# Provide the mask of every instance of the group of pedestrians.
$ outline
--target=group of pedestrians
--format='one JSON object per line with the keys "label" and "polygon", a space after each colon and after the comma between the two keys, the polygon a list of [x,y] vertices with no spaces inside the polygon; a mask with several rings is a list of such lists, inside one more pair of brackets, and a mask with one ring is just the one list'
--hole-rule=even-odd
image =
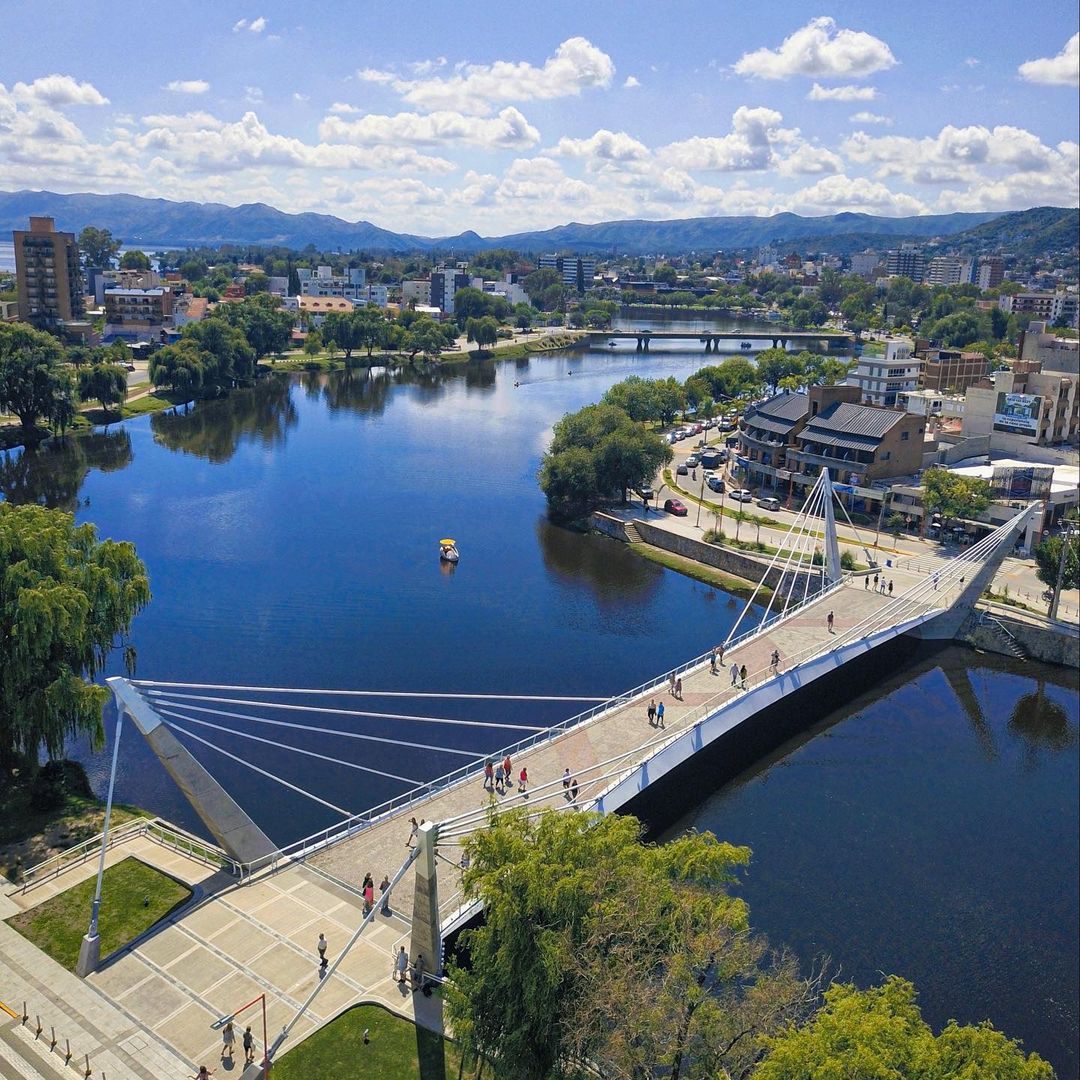
{"label": "group of pedestrians", "polygon": [[663,729],[665,725],[664,719],[665,715],[665,703],[661,700],[658,704],[655,699],[651,699],[647,710],[647,714],[650,726]]}
{"label": "group of pedestrians", "polygon": [[[228,1061],[230,1069],[234,1061],[234,1049],[236,1038],[235,1026],[230,1019],[222,1029],[222,1043],[221,1058],[222,1062]],[[245,1058],[245,1065],[250,1064],[254,1061],[255,1051],[255,1042],[250,1024],[245,1030],[242,1038],[242,1042]],[[213,1075],[214,1070],[208,1068],[204,1065],[199,1068],[194,1080],[204,1080]]]}
{"label": "group of pedestrians", "polygon": [[[880,594],[892,596],[894,589],[894,582],[892,579],[886,580],[883,575],[875,573],[873,577],[873,587],[875,592]],[[870,586],[870,577],[868,575],[864,577],[864,589],[868,590]]]}
{"label": "group of pedestrians", "polygon": [[[513,782],[512,763],[510,755],[506,754],[500,763],[495,763],[490,759],[485,762],[483,788],[495,794],[504,795],[511,789]],[[523,764],[518,775],[518,793],[527,795],[528,777],[527,768]]]}
{"label": "group of pedestrians", "polygon": [[675,699],[681,701],[683,697],[682,679],[673,672],[669,675],[669,691]]}
{"label": "group of pedestrians", "polygon": [[403,986],[407,983],[410,984],[412,992],[422,991],[426,994],[430,993],[425,959],[422,953],[417,954],[416,958],[410,963],[405,946],[401,945],[394,964],[394,980]]}

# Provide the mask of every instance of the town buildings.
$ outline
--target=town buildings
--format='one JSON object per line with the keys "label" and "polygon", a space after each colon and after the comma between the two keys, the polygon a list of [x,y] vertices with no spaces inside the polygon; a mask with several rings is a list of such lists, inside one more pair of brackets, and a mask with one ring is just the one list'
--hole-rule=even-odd
{"label": "town buildings", "polygon": [[884,266],[885,276],[901,276],[909,278],[915,282],[920,283],[924,280],[925,272],[925,263],[924,256],[921,250],[913,248],[902,248],[889,251],[886,256]]}
{"label": "town buildings", "polygon": [[999,306],[1004,311],[1048,323],[1061,320],[1076,328],[1079,303],[1077,294],[1061,290],[1053,292],[1021,292],[1014,295],[1002,295],[999,300]]}
{"label": "town buildings", "polygon": [[581,293],[591,285],[596,272],[596,262],[594,258],[583,256],[559,255],[550,254],[538,256],[537,269],[553,269],[559,271],[564,285]]}
{"label": "town buildings", "polygon": [[363,299],[363,291],[366,285],[366,271],[362,268],[349,268],[345,275],[335,275],[330,266],[320,265],[313,271],[308,268],[301,268],[296,270],[299,283],[301,296],[316,297],[335,297],[358,300]]}
{"label": "town buildings", "polygon": [[443,313],[451,315],[454,313],[454,296],[459,289],[464,288],[470,285],[469,275],[462,268],[437,268],[431,272],[430,287],[430,305],[439,308]]}
{"label": "town buildings", "polygon": [[150,340],[160,340],[162,331],[172,327],[172,318],[174,310],[174,296],[171,288],[166,285],[153,288],[107,288],[104,293],[105,323],[105,339]]}
{"label": "town buildings", "polygon": [[82,319],[84,314],[84,292],[79,259],[79,249],[74,234],[56,231],[53,217],[35,216],[29,219],[29,230],[13,230],[19,315],[22,320],[42,329],[54,328]]}
{"label": "town buildings", "polygon": [[918,389],[922,367],[921,361],[914,356],[914,343],[908,339],[890,339],[885,344],[884,355],[876,355],[865,348],[858,359],[855,369],[848,381],[858,386],[861,391],[861,402],[882,407],[894,407],[899,393]]}
{"label": "town buildings", "polygon": [[962,433],[968,438],[989,436],[989,449],[1021,455],[1032,446],[1048,446],[1064,443],[1075,443],[1080,435],[1076,375],[1043,370],[1022,370],[1025,366],[1022,361],[1014,370],[997,371],[986,384],[969,388],[966,395]]}
{"label": "town buildings", "polygon": [[983,379],[989,372],[989,361],[982,353],[960,349],[935,347],[926,339],[917,339],[915,353],[920,363],[919,388],[942,392],[946,391],[961,392]]}

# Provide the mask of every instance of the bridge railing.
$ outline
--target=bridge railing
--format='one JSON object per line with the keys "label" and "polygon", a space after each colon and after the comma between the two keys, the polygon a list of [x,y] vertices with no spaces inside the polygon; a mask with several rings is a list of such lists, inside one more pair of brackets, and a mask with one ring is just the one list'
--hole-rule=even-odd
{"label": "bridge railing", "polygon": [[[241,865],[218,847],[161,819],[140,817],[110,829],[106,849],[110,850],[135,838],[144,837],[209,866],[224,868],[239,876],[241,872]],[[26,869],[22,874],[19,884],[21,892],[26,892],[99,855],[104,833],[99,833]]]}
{"label": "bridge railing", "polygon": [[[709,662],[707,651],[629,690],[614,696],[551,727],[522,739],[508,747],[495,751],[440,777],[411,789],[378,805],[301,839],[271,855],[242,866],[241,873],[245,875],[286,860],[302,859],[392,816],[418,806],[425,801],[475,777],[482,770],[485,761],[509,755],[513,758],[593,721],[613,710],[656,692],[670,681]],[[757,624],[727,643],[726,650],[730,652],[804,607],[819,601],[844,584],[842,579],[796,602],[763,623]]]}

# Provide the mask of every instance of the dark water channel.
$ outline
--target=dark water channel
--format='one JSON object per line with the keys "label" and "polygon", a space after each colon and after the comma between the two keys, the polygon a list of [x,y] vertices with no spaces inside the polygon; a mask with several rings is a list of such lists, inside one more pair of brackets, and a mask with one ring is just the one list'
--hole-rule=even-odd
{"label": "dark water channel", "polygon": [[[625,345],[498,365],[478,364],[440,375],[355,372],[279,378],[187,412],[137,419],[103,433],[28,453],[0,455],[0,497],[72,509],[108,536],[132,540],[150,570],[154,599],[135,629],[140,677],[205,683],[532,694],[608,694],[633,685],[720,639],[739,613],[734,599],[638,558],[614,542],[548,525],[534,475],[552,423],[632,372],[685,378],[706,361],[701,351],[657,347],[644,358]],[[876,690],[819,717],[807,737],[718,791],[704,778],[699,809],[679,825],[706,828],[755,850],[744,888],[758,927],[809,957],[826,950],[846,976],[869,982],[881,968],[914,978],[931,1019],[991,1020],[1052,1059],[1064,1077],[1074,1075],[1077,1028],[1077,689],[1075,675],[1034,665],[1010,665],[951,648],[885,678]],[[215,743],[351,810],[363,810],[402,790],[402,783],[310,761],[216,733]],[[204,747],[192,748],[279,842],[290,842],[330,823],[333,814]],[[191,811],[136,735],[125,731],[117,795],[194,828]],[[328,745],[327,737],[294,732],[271,737],[424,780],[464,764],[461,756],[378,744]],[[388,711],[547,725],[574,711],[567,704],[396,703]],[[516,738],[514,733],[354,719],[368,733],[483,753]],[[451,574],[438,565],[438,539],[455,536],[463,558]],[[108,762],[77,746],[100,789]]]}

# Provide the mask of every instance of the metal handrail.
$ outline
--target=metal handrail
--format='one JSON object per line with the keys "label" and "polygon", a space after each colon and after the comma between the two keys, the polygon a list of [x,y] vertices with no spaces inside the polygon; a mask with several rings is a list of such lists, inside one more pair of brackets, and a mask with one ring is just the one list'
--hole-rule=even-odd
{"label": "metal handrail", "polygon": [[[220,848],[162,819],[139,817],[109,831],[106,851],[139,836],[144,836],[204,864],[226,866],[236,875],[241,875],[241,865]],[[24,892],[82,863],[100,852],[103,833],[99,833],[74,846],[46,859],[24,871],[20,891]]]}
{"label": "metal handrail", "polygon": [[[68,869],[85,861],[99,851],[103,834],[99,833],[74,846],[47,858],[23,871],[21,886],[22,892]],[[144,819],[137,819],[126,823],[112,831],[107,845],[107,850],[142,832]]]}
{"label": "metal handrail", "polygon": [[[603,714],[655,692],[674,676],[678,677],[708,662],[709,653],[703,653],[621,694],[616,695],[543,731],[529,736],[506,748],[491,753],[451,772],[297,841],[268,856],[240,865],[241,877],[269,866],[276,867],[281,860],[303,859],[335,843],[472,778],[482,769],[485,760],[507,755],[514,756],[552,740],[599,717]],[[726,644],[725,651],[730,652],[807,605],[817,602],[844,584],[843,578],[791,605],[783,612],[751,628]]]}

